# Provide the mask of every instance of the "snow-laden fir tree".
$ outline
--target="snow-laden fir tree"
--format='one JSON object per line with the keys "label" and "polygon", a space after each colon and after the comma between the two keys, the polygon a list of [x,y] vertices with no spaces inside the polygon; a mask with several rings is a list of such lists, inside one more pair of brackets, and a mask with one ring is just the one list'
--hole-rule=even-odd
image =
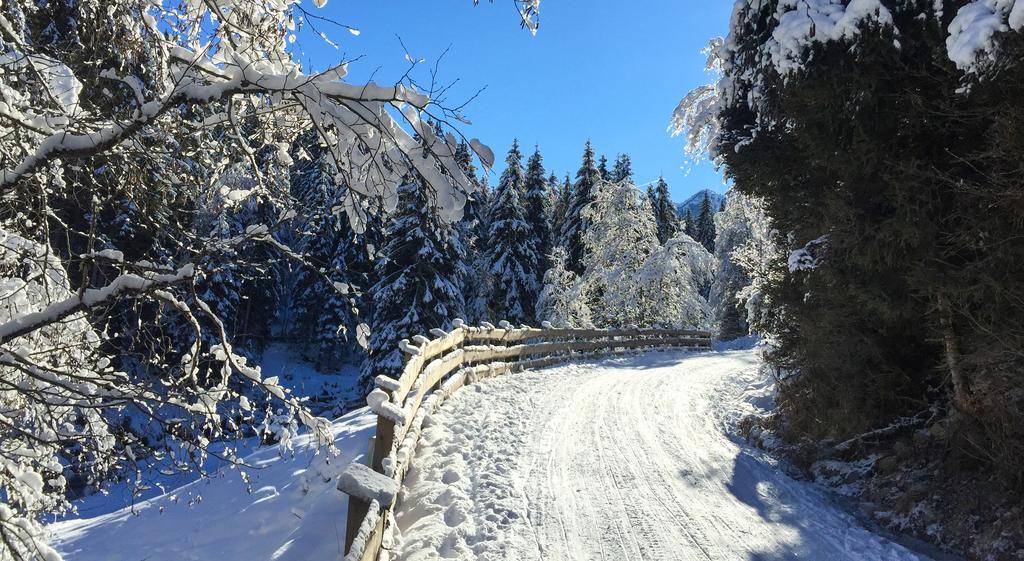
{"label": "snow-laden fir tree", "polygon": [[449,328],[451,320],[464,316],[464,303],[459,284],[459,264],[463,254],[458,238],[452,235],[454,228],[438,219],[433,201],[419,183],[422,178],[404,184],[399,190],[399,203],[385,232],[385,243],[376,260],[376,284],[368,291],[373,307],[370,325],[369,356],[363,363],[361,379],[364,385],[369,385],[375,376],[383,374],[398,379],[403,365],[403,356],[399,346],[401,340],[419,335],[428,336],[432,328]]}
{"label": "snow-laden fir tree", "polygon": [[702,244],[709,252],[714,252],[715,234],[714,209],[711,202],[709,194],[705,192],[701,202],[699,212],[694,225],[694,234],[692,237]]}
{"label": "snow-laden fir tree", "polygon": [[473,195],[475,208],[474,214],[477,218],[472,227],[467,229],[465,239],[471,239],[473,247],[466,250],[464,292],[467,320],[474,324],[490,320],[488,297],[492,280],[488,270],[488,250],[490,222],[489,213],[493,194],[488,184],[487,176],[480,178],[480,189]]}
{"label": "snow-laden fir tree", "polygon": [[583,211],[588,224],[584,238],[587,254],[586,268],[581,278],[592,298],[598,301],[600,305],[591,305],[594,321],[598,326],[621,327],[636,325],[649,325],[651,307],[658,296],[645,290],[638,280],[638,273],[643,264],[658,246],[657,231],[648,199],[630,181],[600,184],[597,199]]}
{"label": "snow-laden fir tree", "polygon": [[654,250],[644,262],[637,274],[637,292],[645,295],[646,319],[644,325],[648,327],[706,329],[710,327],[714,318],[714,310],[703,293],[714,273],[714,258],[701,244],[681,232]]}
{"label": "snow-laden fir tree", "polygon": [[545,178],[545,170],[543,164],[543,159],[539,147],[535,147],[535,151],[528,160],[524,180],[524,193],[523,203],[525,218],[532,232],[535,243],[535,250],[538,256],[538,284],[542,279],[543,275],[549,266],[549,257],[551,250],[551,214],[549,182]]}
{"label": "snow-laden fir tree", "polygon": [[744,317],[739,311],[739,304],[736,296],[740,289],[749,284],[749,279],[740,267],[733,260],[732,253],[749,238],[750,230],[742,207],[746,201],[739,199],[744,196],[731,189],[727,194],[723,210],[715,215],[716,229],[715,257],[718,263],[716,276],[712,289],[710,300],[716,311],[716,318],[720,340],[730,340],[746,335],[749,330]]}
{"label": "snow-laden fir tree", "polygon": [[737,303],[744,310],[743,319],[751,332],[755,332],[765,338],[769,338],[783,328],[784,318],[784,304],[776,299],[774,289],[780,285],[787,268],[787,254],[778,242],[778,234],[763,202],[755,197],[744,195],[743,204],[736,207],[742,210],[745,236],[730,254],[731,261],[748,281],[735,295]]}
{"label": "snow-laden fir tree", "polygon": [[561,196],[561,184],[556,174],[552,173],[548,177],[546,186],[547,198],[549,240],[548,249],[549,257],[554,247],[558,246],[558,236],[560,229],[559,211]]}
{"label": "snow-laden fir tree", "polygon": [[671,199],[668,186],[663,176],[661,176],[654,187],[652,200],[653,210],[658,231],[658,236],[659,242],[663,244],[676,235],[682,228],[677,210]]}
{"label": "snow-laden fir tree", "polygon": [[602,154],[599,159],[598,168],[598,172],[600,179],[605,180],[609,179],[608,161],[606,156]]}
{"label": "snow-laden fir tree", "polygon": [[585,145],[582,162],[576,176],[576,180],[569,192],[569,203],[560,233],[561,241],[567,252],[567,268],[578,275],[582,273],[586,266],[586,248],[584,242],[584,236],[588,227],[588,223],[583,211],[596,200],[600,176],[594,157],[594,152],[589,139]]}
{"label": "snow-laden fir tree", "polygon": [[461,265],[463,278],[461,284],[463,290],[466,307],[466,320],[474,324],[488,319],[486,300],[489,282],[486,272],[487,256],[486,248],[489,225],[488,213],[489,203],[489,191],[485,176],[482,180],[478,178],[478,171],[473,161],[471,149],[467,143],[461,142],[456,152],[456,158],[461,169],[476,186],[476,190],[467,200],[464,216],[457,226],[457,233],[464,248],[465,257]]}
{"label": "snow-laden fir tree", "polygon": [[551,218],[551,242],[552,247],[566,247],[562,235],[571,203],[572,184],[569,176],[567,173],[563,180],[559,181],[554,175],[550,178],[553,202]]}
{"label": "snow-laden fir tree", "polygon": [[682,229],[685,234],[690,237],[696,239],[697,232],[696,231],[696,224],[691,209],[687,208],[682,220]]}
{"label": "snow-laden fir tree", "polygon": [[624,153],[617,156],[609,176],[609,181],[616,182],[627,180],[632,181],[633,177],[632,164],[629,154]]}
{"label": "snow-laden fir tree", "polygon": [[489,213],[490,222],[487,272],[490,278],[489,308],[494,321],[505,320],[517,325],[527,323],[534,319],[536,303],[540,288],[540,256],[537,250],[537,241],[532,228],[527,220],[520,194],[524,192],[524,176],[518,142],[514,141],[506,159],[506,167],[492,197]]}

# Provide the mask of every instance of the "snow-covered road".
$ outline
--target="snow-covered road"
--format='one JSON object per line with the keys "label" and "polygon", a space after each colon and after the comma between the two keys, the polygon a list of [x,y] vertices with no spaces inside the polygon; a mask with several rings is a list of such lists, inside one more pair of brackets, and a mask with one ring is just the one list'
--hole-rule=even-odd
{"label": "snow-covered road", "polygon": [[813,486],[787,477],[770,459],[730,436],[728,427],[758,399],[766,399],[765,384],[758,378],[756,354],[748,350],[694,354],[672,351],[567,366],[505,376],[469,386],[454,395],[428,422],[397,515],[399,559],[576,560],[878,560],[893,561],[925,559],[863,528]]}

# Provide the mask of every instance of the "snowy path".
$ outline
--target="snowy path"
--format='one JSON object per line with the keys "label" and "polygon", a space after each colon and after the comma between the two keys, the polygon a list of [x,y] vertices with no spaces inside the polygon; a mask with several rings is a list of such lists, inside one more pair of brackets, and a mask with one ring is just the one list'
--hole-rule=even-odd
{"label": "snowy path", "polygon": [[727,436],[726,426],[765,392],[756,372],[757,360],[750,350],[691,355],[673,351],[509,375],[469,386],[454,395],[428,423],[397,516],[400,537],[398,559],[637,560],[915,560],[924,558],[864,529],[810,485],[788,478],[763,455]]}

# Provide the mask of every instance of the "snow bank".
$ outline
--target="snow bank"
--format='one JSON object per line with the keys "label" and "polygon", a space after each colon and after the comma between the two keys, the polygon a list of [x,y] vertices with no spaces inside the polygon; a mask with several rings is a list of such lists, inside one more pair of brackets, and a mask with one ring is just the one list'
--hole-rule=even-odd
{"label": "snow bank", "polygon": [[334,481],[348,463],[359,460],[374,429],[376,418],[366,409],[360,409],[332,423],[332,433],[340,455],[332,457],[311,447],[309,436],[302,436],[293,441],[294,451],[286,452],[276,446],[263,448],[245,458],[251,468],[225,466],[209,480],[201,480],[136,505],[91,518],[56,522],[47,527],[54,546],[70,561],[137,561],[141,559],[241,561],[305,561],[311,559],[338,559],[342,557],[347,505],[347,496],[337,490]]}

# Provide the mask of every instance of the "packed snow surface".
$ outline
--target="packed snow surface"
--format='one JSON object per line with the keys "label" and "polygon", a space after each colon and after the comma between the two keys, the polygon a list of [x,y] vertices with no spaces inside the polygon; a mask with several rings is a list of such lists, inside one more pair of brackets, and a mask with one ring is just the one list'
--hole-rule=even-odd
{"label": "packed snow surface", "polygon": [[671,351],[508,375],[474,384],[457,393],[428,421],[406,487],[400,495],[397,525],[400,532],[397,559],[564,560],[826,560],[893,561],[925,559],[866,529],[811,484],[790,479],[769,458],[730,435],[736,419],[770,400],[770,386],[758,372],[758,360],[751,350],[695,354]]}
{"label": "packed snow surface", "polygon": [[[564,560],[811,560],[908,561],[925,559],[863,528],[813,485],[788,478],[770,459],[729,435],[736,420],[744,413],[764,408],[771,399],[771,385],[757,373],[758,361],[752,350],[697,354],[669,351],[513,374],[473,384],[455,393],[436,415],[428,417],[407,486],[399,496],[397,559]],[[339,457],[316,452],[304,438],[296,438],[290,451],[274,446],[259,448],[245,459],[251,468],[226,467],[209,480],[196,481],[125,509],[84,508],[86,518],[49,524],[53,544],[70,561],[136,561],[153,558],[180,561],[299,561],[342,558],[347,499],[335,486],[346,465],[362,456],[375,426],[375,416],[365,408],[338,419],[333,426]]]}

